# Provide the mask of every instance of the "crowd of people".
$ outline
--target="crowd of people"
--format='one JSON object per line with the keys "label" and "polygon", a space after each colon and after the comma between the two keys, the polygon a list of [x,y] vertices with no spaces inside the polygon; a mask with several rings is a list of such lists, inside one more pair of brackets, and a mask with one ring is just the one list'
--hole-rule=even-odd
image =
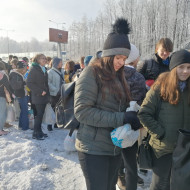
{"label": "crowd of people", "polygon": [[[54,111],[57,103],[61,97],[61,85],[75,81],[74,114],[76,118],[80,123],[76,139],[76,147],[80,164],[85,178],[87,190],[115,190],[117,185],[122,190],[136,190],[138,185],[144,185],[143,179],[138,176],[138,165],[136,159],[138,148],[141,143],[144,136],[150,135],[150,139],[149,143],[152,147],[153,173],[150,190],[170,190],[170,182],[172,163],[172,154],[176,146],[178,137],[178,130],[183,129],[190,130],[190,58],[190,52],[184,49],[173,52],[173,42],[168,38],[162,38],[156,43],[153,57],[146,60],[140,60],[140,54],[138,48],[129,41],[128,35],[130,31],[129,23],[126,19],[120,18],[115,21],[112,27],[112,32],[108,34],[101,51],[94,52],[94,56],[82,56],[79,63],[69,60],[63,64],[62,59],[55,57],[47,57],[43,54],[38,54],[30,60],[24,56],[20,61],[17,57],[9,56],[8,64],[0,60],[0,104],[1,108],[0,117],[0,136],[9,133],[3,129],[6,124],[7,104],[17,99],[21,110],[19,120],[19,128],[23,130],[29,130],[28,105],[30,104],[35,116],[33,133],[32,138],[38,140],[44,140],[48,135],[42,131],[42,121],[46,105],[50,103]],[[111,139],[110,132],[114,129],[125,124],[130,124],[133,130],[140,130],[140,137],[132,146],[122,149],[114,145]],[[133,111],[125,112],[129,105],[130,101],[136,101],[141,107],[138,113]],[[54,126],[50,125],[47,126],[48,130],[52,132],[53,128],[58,128],[56,122]],[[11,95],[11,99],[8,103],[6,96],[7,92]],[[147,170],[139,170],[146,175]]]}
{"label": "crowd of people", "polygon": [[[0,91],[1,91],[0,95],[2,103],[2,114],[0,114],[2,118],[1,126],[0,135],[4,135],[9,133],[2,128],[9,126],[10,128],[10,123],[6,123],[6,119],[7,109],[6,103],[14,103],[14,101],[18,101],[20,108],[20,114],[19,119],[18,128],[22,130],[29,130],[29,125],[28,110],[31,108],[34,114],[33,138],[39,140],[43,140],[49,135],[43,133],[41,125],[46,105],[50,103],[55,112],[55,107],[60,98],[61,94],[61,88],[62,84],[71,82],[75,79],[72,78],[75,77],[75,73],[79,73],[76,75],[78,76],[85,66],[84,67],[84,62],[85,56],[80,65],[71,60],[69,60],[65,63],[63,69],[63,63],[61,58],[55,57],[52,58],[47,56],[47,57],[43,54],[37,54],[29,60],[26,56],[20,59],[17,56],[9,55],[9,59],[8,63],[1,60],[0,63],[0,70],[1,80]],[[57,129],[57,125],[55,122],[54,126],[48,124],[47,127],[48,131],[52,131],[53,127]],[[6,96],[8,92],[10,97],[10,101],[8,102]]]}

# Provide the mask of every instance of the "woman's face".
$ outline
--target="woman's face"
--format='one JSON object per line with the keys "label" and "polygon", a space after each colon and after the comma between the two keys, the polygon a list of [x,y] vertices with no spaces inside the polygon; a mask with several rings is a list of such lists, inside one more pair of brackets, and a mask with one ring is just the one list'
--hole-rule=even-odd
{"label": "woman's face", "polygon": [[121,55],[117,55],[115,56],[114,57],[113,64],[115,72],[116,71],[118,71],[123,65],[124,67],[125,61],[127,58],[127,56]]}
{"label": "woman's face", "polygon": [[69,64],[67,62],[65,65],[65,71],[69,71]]}
{"label": "woman's face", "polygon": [[190,63],[185,63],[183,64],[182,64],[176,67],[176,69],[177,75],[180,81],[186,81],[190,76]]}
{"label": "woman's face", "polygon": [[162,45],[160,45],[157,50],[157,53],[159,57],[163,60],[165,60],[169,57],[170,53],[171,52],[166,51],[165,48],[162,47]]}
{"label": "woman's face", "polygon": [[41,66],[45,66],[47,62],[47,58],[45,56],[41,56],[38,61]]}

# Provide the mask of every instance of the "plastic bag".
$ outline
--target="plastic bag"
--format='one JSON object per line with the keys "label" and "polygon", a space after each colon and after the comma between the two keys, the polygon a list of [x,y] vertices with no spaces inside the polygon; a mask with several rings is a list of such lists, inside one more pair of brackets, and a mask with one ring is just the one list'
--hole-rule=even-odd
{"label": "plastic bag", "polygon": [[76,138],[77,130],[75,130],[72,135],[73,136],[69,136],[69,132],[67,135],[64,141],[64,147],[65,151],[70,152],[76,151],[75,144]]}
{"label": "plastic bag", "polygon": [[34,129],[34,117],[33,110],[31,109],[29,110],[28,111],[29,125],[30,130],[31,129]]}
{"label": "plastic bag", "polygon": [[14,104],[8,104],[7,107],[7,117],[6,122],[8,123],[16,121],[15,120],[15,113],[14,109],[15,109],[13,105]]}
{"label": "plastic bag", "polygon": [[[119,127],[115,129],[111,132],[111,137],[113,144],[121,148],[131,147],[138,139],[140,133],[139,130],[133,131],[135,130],[131,129],[131,125],[130,124],[126,124],[124,125]],[[140,108],[140,106],[135,102],[137,101],[132,101],[130,102],[130,106],[131,107],[127,108],[126,112],[129,111],[135,111],[137,112]]]}
{"label": "plastic bag", "polygon": [[50,103],[49,102],[46,106],[45,111],[44,113],[42,122],[45,124],[53,124],[51,125],[55,124],[56,120],[55,112],[53,110]]}
{"label": "plastic bag", "polygon": [[121,148],[131,147],[138,139],[139,135],[139,130],[134,131],[134,130],[131,129],[131,125],[130,124],[126,124],[123,126],[119,127],[115,129],[111,132],[111,136],[113,144]]}

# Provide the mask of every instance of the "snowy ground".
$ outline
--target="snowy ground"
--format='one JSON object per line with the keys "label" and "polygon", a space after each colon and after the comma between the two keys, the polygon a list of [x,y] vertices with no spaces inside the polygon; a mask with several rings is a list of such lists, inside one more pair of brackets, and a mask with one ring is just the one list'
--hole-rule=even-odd
{"label": "snowy ground", "polygon": [[[56,129],[52,132],[48,132],[44,126],[44,132],[48,134],[48,138],[42,141],[38,141],[31,138],[32,136],[32,130],[25,131],[17,130],[16,123],[15,126],[7,129],[11,132],[6,136],[0,136],[0,189],[3,190],[86,190],[84,178],[82,174],[76,152],[67,153],[64,149],[63,143],[68,131],[61,129]],[[148,190],[151,178],[150,172],[148,176],[139,175],[146,181],[144,187],[138,187],[138,190]]]}

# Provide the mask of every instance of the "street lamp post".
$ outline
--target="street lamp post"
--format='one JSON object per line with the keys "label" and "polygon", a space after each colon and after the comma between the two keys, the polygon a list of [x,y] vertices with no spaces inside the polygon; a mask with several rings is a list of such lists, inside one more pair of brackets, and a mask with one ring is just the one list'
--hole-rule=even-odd
{"label": "street lamp post", "polygon": [[67,24],[65,23],[58,23],[54,21],[50,20],[47,21],[57,24],[55,25],[57,25],[57,29],[58,29],[58,25],[61,24],[62,24],[62,28],[63,28],[63,24]]}
{"label": "street lamp post", "polygon": [[[61,58],[62,58],[61,49],[61,43],[58,42],[57,45],[57,56]],[[61,24],[62,24],[62,28],[63,28],[63,24],[66,24],[64,23],[60,23],[50,20],[47,21],[57,24],[55,25],[57,25],[57,29],[58,29],[58,25]]]}
{"label": "street lamp post", "polygon": [[7,35],[7,45],[8,55],[9,57],[9,37],[8,32],[14,32],[14,30],[2,29],[1,27],[0,30],[6,31]]}

